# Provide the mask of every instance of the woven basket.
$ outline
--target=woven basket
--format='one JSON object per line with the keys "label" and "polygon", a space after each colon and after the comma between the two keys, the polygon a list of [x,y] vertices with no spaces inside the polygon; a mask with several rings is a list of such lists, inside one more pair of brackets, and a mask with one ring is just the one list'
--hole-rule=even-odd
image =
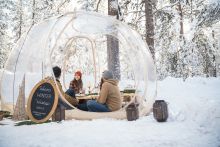
{"label": "woven basket", "polygon": [[155,119],[159,122],[165,122],[167,120],[168,116],[168,108],[167,103],[163,100],[156,100],[154,104],[153,105],[153,115]]}

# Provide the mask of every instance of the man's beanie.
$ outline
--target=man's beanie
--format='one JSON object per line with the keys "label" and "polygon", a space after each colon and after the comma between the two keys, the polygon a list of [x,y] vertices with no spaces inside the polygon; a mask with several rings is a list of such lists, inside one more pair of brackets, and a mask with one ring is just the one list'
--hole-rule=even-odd
{"label": "man's beanie", "polygon": [[60,77],[61,73],[61,68],[57,66],[53,67],[53,72],[56,78]]}
{"label": "man's beanie", "polygon": [[102,78],[107,79],[113,79],[113,75],[111,71],[105,70],[102,74]]}

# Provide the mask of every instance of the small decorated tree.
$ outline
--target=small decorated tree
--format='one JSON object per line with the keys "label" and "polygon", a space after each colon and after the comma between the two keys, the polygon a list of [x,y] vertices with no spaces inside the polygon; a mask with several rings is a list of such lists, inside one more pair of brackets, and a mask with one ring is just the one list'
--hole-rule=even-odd
{"label": "small decorated tree", "polygon": [[26,114],[25,107],[25,77],[24,75],[22,82],[22,83],[19,87],[19,93],[16,105],[14,110],[13,119],[14,120],[18,121],[19,120],[26,120],[28,118]]}

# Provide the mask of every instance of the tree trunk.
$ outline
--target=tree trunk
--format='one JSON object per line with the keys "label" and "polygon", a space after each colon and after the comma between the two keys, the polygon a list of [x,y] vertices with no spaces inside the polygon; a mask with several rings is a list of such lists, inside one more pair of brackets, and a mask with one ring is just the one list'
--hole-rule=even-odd
{"label": "tree trunk", "polygon": [[36,24],[35,23],[35,0],[33,0],[32,11],[32,25]]}
{"label": "tree trunk", "polygon": [[211,76],[216,77],[217,77],[217,73],[216,64],[216,57],[217,56],[213,55],[213,64],[214,62],[213,69],[213,75]]}
{"label": "tree trunk", "polygon": [[[108,35],[107,36],[107,54],[108,66],[108,70],[110,70],[113,74],[115,79],[120,80],[121,77],[120,72],[120,68],[119,51],[119,44],[118,39],[112,36]],[[108,15],[111,15],[116,17],[118,13],[118,6],[116,9],[115,4],[118,4],[118,1],[116,0],[108,0]],[[113,35],[117,36],[117,33]]]}
{"label": "tree trunk", "polygon": [[[211,76],[216,77],[217,77],[217,72],[216,61],[216,57],[214,53],[213,58],[213,62],[212,60],[213,64],[213,75]],[[215,32],[216,31],[212,30],[212,36],[214,40],[215,38]]]}
{"label": "tree trunk", "polygon": [[145,0],[145,9],[146,25],[146,41],[147,43],[153,58],[155,61],[155,56],[154,41],[154,26],[153,11],[153,0]]}
{"label": "tree trunk", "polygon": [[178,5],[178,9],[180,17],[180,38],[183,39],[184,30],[183,27],[183,15],[181,3],[179,1]]}
{"label": "tree trunk", "polygon": [[207,49],[205,45],[205,59],[204,72],[207,78],[208,76],[209,78],[208,67],[209,67],[208,64],[208,58]]}
{"label": "tree trunk", "polygon": [[22,0],[20,0],[19,3],[19,26],[18,39],[20,39],[22,32],[22,14],[23,16],[22,7]]}

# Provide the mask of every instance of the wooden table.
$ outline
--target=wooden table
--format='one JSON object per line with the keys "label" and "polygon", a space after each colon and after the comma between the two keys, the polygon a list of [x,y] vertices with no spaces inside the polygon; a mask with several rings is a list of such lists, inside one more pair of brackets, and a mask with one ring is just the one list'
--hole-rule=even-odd
{"label": "wooden table", "polygon": [[78,95],[75,97],[79,100],[84,100],[97,99],[99,95]]}
{"label": "wooden table", "polygon": [[[76,98],[79,100],[87,100],[96,99],[100,96],[98,95],[76,95]],[[125,93],[121,94],[121,97],[124,102],[129,102],[131,99],[135,94],[133,93]]]}

